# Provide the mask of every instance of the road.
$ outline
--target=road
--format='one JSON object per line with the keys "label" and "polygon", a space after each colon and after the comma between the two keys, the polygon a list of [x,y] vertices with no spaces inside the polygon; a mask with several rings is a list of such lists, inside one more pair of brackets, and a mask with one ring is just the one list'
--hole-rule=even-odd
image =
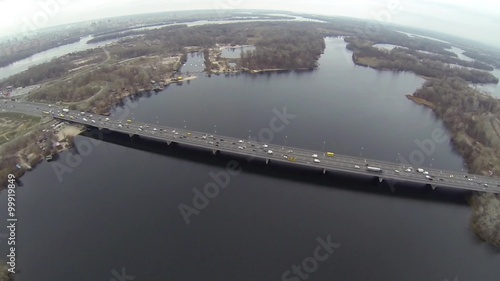
{"label": "road", "polygon": [[[326,155],[326,152],[321,152],[286,146],[267,144],[189,130],[150,124],[134,121],[129,123],[125,120],[114,120],[109,117],[73,111],[66,113],[56,106],[37,103],[22,103],[6,101],[1,103],[0,109],[19,113],[39,115],[39,116],[48,115],[58,119],[122,133],[131,135],[138,135],[169,143],[174,142],[212,150],[214,153],[218,151],[232,153],[248,157],[260,158],[268,161],[289,163],[295,165],[310,167],[325,171],[340,171],[360,175],[376,176],[380,179],[388,179],[418,183],[429,184],[434,187],[439,186],[469,190],[497,193],[500,193],[500,178],[447,171],[436,169],[425,169],[427,174],[417,171],[417,167],[407,167],[402,164],[345,155],[336,154],[332,157]],[[367,170],[367,165],[382,169],[380,173]]]}

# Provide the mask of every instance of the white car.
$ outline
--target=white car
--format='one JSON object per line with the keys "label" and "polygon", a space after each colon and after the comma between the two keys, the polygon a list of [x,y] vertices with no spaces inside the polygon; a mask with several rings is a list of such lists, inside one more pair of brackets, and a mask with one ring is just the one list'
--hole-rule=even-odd
{"label": "white car", "polygon": [[238,146],[238,150],[239,149],[243,150],[244,148],[242,146]]}
{"label": "white car", "polygon": [[354,165],[354,168],[359,169],[360,169],[360,166],[356,165]]}
{"label": "white car", "polygon": [[81,119],[86,122],[89,121],[85,118]]}
{"label": "white car", "polygon": [[267,153],[271,155],[272,153],[273,155],[273,151],[272,150],[268,150],[268,152]]}
{"label": "white car", "polygon": [[395,170],[396,173],[400,173],[400,171],[399,170]]}
{"label": "white car", "polygon": [[153,131],[157,131],[157,129],[155,128],[153,128]]}
{"label": "white car", "polygon": [[312,156],[313,158],[317,158],[319,156],[317,154],[313,154]]}
{"label": "white car", "polygon": [[450,179],[451,178],[455,177],[453,175],[449,175]]}
{"label": "white car", "polygon": [[424,171],[423,174],[428,175],[429,173],[430,172]]}
{"label": "white car", "polygon": [[404,171],[408,172],[411,172],[412,170],[409,168]]}
{"label": "white car", "polygon": [[239,140],[238,143],[243,143],[244,141],[243,140]]}
{"label": "white car", "polygon": [[315,164],[316,163],[320,163],[320,160],[318,159],[314,159]]}
{"label": "white car", "polygon": [[118,124],[118,127],[122,128],[123,127],[122,124]]}
{"label": "white car", "polygon": [[264,148],[268,148],[268,145],[264,144],[263,147]]}
{"label": "white car", "polygon": [[95,124],[97,122],[95,120],[91,120],[91,122]]}

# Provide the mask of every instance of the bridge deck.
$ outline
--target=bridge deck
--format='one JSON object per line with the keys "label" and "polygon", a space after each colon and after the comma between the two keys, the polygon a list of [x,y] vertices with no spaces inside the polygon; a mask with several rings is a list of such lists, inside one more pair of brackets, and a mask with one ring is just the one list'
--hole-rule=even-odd
{"label": "bridge deck", "polygon": [[[332,157],[327,156],[325,152],[308,150],[286,146],[259,143],[255,141],[241,140],[234,138],[189,130],[137,122],[125,123],[110,118],[108,122],[104,120],[109,117],[96,115],[92,118],[80,116],[78,112],[71,111],[63,116],[54,116],[54,118],[62,120],[131,135],[136,135],[167,142],[173,142],[216,151],[232,153],[251,158],[260,158],[266,160],[290,163],[295,165],[318,168],[324,171],[340,171],[354,174],[376,176],[382,179],[389,179],[393,180],[427,184],[467,190],[500,193],[500,179],[491,177],[433,169],[425,169],[433,179],[428,179],[424,174],[416,171],[416,167],[410,172],[406,171],[407,166],[397,163],[336,154]],[[367,170],[366,165],[379,168],[383,171],[379,173]],[[318,157],[312,157],[314,153]],[[73,119],[68,116],[73,116]]]}

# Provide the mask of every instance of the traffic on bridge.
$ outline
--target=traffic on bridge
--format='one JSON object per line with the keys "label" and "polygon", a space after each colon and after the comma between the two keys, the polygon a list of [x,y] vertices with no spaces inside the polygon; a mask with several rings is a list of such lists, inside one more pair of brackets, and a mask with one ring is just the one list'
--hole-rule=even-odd
{"label": "traffic on bridge", "polygon": [[178,143],[211,150],[213,153],[222,152],[231,153],[254,158],[261,158],[267,162],[272,161],[289,163],[295,165],[310,167],[321,169],[324,173],[328,171],[339,171],[354,174],[376,176],[380,181],[389,179],[408,182],[428,184],[434,188],[438,186],[468,190],[496,193],[500,193],[500,178],[432,169],[406,166],[402,164],[337,154],[333,152],[322,152],[272,144],[264,144],[256,142],[189,130],[144,123],[133,120],[116,120],[110,117],[65,109],[46,104],[32,103],[5,102],[1,107],[2,111],[6,110],[20,113],[51,116],[56,119],[126,134],[131,136],[136,135],[170,143]]}

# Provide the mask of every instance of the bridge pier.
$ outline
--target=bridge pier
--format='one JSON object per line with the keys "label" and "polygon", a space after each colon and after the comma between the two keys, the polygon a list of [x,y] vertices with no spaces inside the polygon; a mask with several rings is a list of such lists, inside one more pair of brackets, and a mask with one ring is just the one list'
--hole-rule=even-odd
{"label": "bridge pier", "polygon": [[324,168],[322,172],[324,173],[322,174],[326,174],[326,168]]}
{"label": "bridge pier", "polygon": [[131,137],[131,139],[134,135],[135,134],[129,133],[129,137]]}
{"label": "bridge pier", "polygon": [[219,150],[213,149],[212,151],[213,155],[216,155],[218,151]]}
{"label": "bridge pier", "polygon": [[379,182],[382,182],[384,179],[382,177],[378,177]]}
{"label": "bridge pier", "polygon": [[171,141],[166,141],[168,147],[171,143]]}
{"label": "bridge pier", "polygon": [[435,184],[431,184],[432,191],[433,189],[434,191],[437,187]]}
{"label": "bridge pier", "polygon": [[270,160],[268,159],[266,159],[266,164],[268,164]]}

